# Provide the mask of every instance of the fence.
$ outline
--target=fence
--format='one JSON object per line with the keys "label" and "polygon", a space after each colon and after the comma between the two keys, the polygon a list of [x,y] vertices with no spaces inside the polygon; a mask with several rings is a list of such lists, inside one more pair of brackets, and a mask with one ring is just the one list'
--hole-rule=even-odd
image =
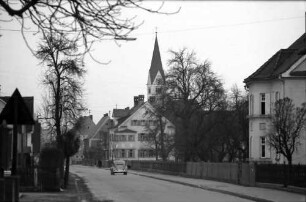
{"label": "fence", "polygon": [[168,162],[150,161],[128,161],[128,167],[129,167],[136,170],[153,171],[158,171],[165,172],[169,174],[181,174],[186,173],[186,163],[180,162]]}
{"label": "fence", "polygon": [[195,162],[189,162],[185,163],[183,162],[179,163],[175,162],[169,162],[147,161],[129,161],[128,164],[132,169],[146,171],[155,171],[170,174],[183,175],[191,177],[201,178],[206,179],[212,179],[222,181],[250,186],[255,186],[255,171],[254,164],[239,163],[217,163]]}
{"label": "fence", "polygon": [[285,164],[257,164],[256,167],[256,182],[271,183],[283,184],[297,186],[302,187],[306,187],[306,165],[292,165],[292,169],[289,176],[289,166]]}

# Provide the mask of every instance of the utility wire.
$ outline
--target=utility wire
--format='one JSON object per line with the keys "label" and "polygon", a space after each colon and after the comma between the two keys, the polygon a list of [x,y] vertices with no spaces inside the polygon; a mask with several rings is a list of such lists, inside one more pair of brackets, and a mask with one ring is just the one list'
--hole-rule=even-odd
{"label": "utility wire", "polygon": [[[280,18],[276,19],[272,19],[256,21],[247,22],[243,22],[239,23],[218,25],[208,26],[198,27],[183,29],[172,30],[164,31],[159,31],[159,34],[164,33],[169,33],[182,32],[198,30],[213,29],[227,27],[243,26],[244,25],[258,24],[271,22],[275,22],[289,20],[300,19],[305,17],[303,16],[298,16],[296,17]],[[19,32],[22,30],[18,29],[14,29],[0,28],[0,32],[1,31]],[[138,33],[140,34],[135,34],[135,36],[147,35],[156,34],[154,33]],[[29,30],[24,30],[24,32],[33,33],[37,33],[37,31]]]}

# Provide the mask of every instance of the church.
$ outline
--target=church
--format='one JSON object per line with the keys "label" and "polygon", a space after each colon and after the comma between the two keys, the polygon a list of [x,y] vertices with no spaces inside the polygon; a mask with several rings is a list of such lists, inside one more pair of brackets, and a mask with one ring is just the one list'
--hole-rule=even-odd
{"label": "church", "polygon": [[[148,75],[147,88],[147,101],[144,100],[144,95],[134,96],[134,105],[132,108],[118,109],[113,109],[112,117],[114,127],[111,128],[109,132],[109,143],[110,155],[109,159],[140,160],[156,160],[161,159],[160,153],[158,152],[160,145],[160,134],[162,134],[164,143],[162,143],[165,148],[167,140],[167,144],[174,137],[175,129],[173,124],[166,117],[156,116],[155,104],[159,102],[161,98],[165,83],[165,74],[162,65],[158,42],[157,35],[156,35],[152,59]],[[166,155],[168,159],[173,155],[173,151],[168,150]],[[163,130],[163,134],[159,132]]]}

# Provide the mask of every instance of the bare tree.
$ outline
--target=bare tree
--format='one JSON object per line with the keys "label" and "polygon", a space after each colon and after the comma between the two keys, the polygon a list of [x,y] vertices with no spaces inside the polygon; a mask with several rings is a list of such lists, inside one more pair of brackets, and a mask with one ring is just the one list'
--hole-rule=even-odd
{"label": "bare tree", "polygon": [[41,60],[41,63],[45,69],[42,81],[44,85],[48,88],[48,94],[45,100],[43,117],[50,128],[56,135],[57,146],[62,149],[62,134],[66,133],[68,128],[71,128],[76,121],[83,109],[82,95],[83,91],[82,86],[82,78],[85,72],[83,65],[82,54],[78,54],[78,48],[76,42],[67,39],[64,34],[54,34],[50,33],[44,37],[36,53],[37,58]]}
{"label": "bare tree", "polygon": [[52,30],[56,33],[73,33],[78,38],[82,38],[87,48],[90,48],[91,43],[96,40],[107,39],[132,40],[134,39],[128,37],[131,31],[138,28],[142,23],[135,24],[134,20],[137,16],[123,17],[122,13],[124,9],[133,9],[138,8],[155,13],[161,13],[162,3],[159,8],[155,10],[143,7],[141,4],[142,0],[60,0],[56,1],[52,0],[16,0],[14,1],[0,0],[0,8],[20,22],[21,22],[23,28],[25,27],[27,22],[33,23],[38,28],[37,31]]}
{"label": "bare tree", "polygon": [[178,51],[170,51],[173,57],[167,62],[170,67],[166,77],[166,84],[167,88],[166,91],[170,98],[166,99],[166,107],[171,109],[176,120],[176,136],[175,143],[177,152],[186,161],[196,158],[197,154],[196,150],[200,143],[194,135],[202,135],[196,132],[192,133],[193,128],[190,128],[192,124],[191,119],[195,114],[202,110],[201,115],[214,111],[220,108],[224,105],[225,97],[223,85],[214,72],[210,70],[211,64],[207,61],[199,63],[194,52],[189,52],[186,48]]}
{"label": "bare tree", "polygon": [[145,127],[145,129],[147,132],[148,136],[145,142],[146,142],[148,146],[155,150],[156,161],[157,160],[158,160],[159,155],[163,161],[166,161],[173,150],[174,144],[174,133],[166,133],[166,126],[168,122],[168,121],[165,117],[161,115],[159,110],[158,105],[153,105],[155,106],[153,110],[151,109],[147,109],[147,113],[146,116],[149,116],[148,121]]}
{"label": "bare tree", "polygon": [[268,136],[268,141],[270,145],[274,148],[276,152],[281,154],[285,156],[288,161],[289,167],[290,168],[292,164],[292,157],[293,153],[297,150],[300,143],[301,130],[305,129],[306,117],[306,103],[303,103],[301,107],[295,107],[291,99],[287,97],[279,100],[275,102],[275,107],[273,111],[272,120],[272,129]]}

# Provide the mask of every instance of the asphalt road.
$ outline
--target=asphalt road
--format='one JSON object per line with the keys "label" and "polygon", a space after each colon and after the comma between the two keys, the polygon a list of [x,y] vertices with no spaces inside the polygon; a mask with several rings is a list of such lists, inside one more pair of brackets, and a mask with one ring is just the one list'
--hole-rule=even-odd
{"label": "asphalt road", "polygon": [[109,170],[101,169],[93,167],[77,166],[71,166],[71,172],[76,174],[84,179],[88,187],[96,199],[101,201],[126,202],[198,202],[226,202],[231,201],[235,202],[246,201],[250,201],[229,195],[213,192],[169,182],[140,176],[129,173],[126,175],[119,174],[111,175]]}

